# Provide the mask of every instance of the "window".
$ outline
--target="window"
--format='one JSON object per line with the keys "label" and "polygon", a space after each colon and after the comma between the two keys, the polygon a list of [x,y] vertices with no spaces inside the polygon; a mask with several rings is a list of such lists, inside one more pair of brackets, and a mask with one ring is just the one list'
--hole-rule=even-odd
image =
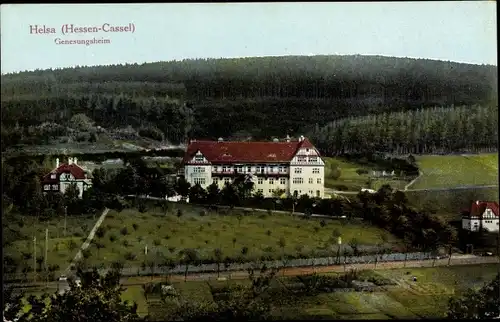
{"label": "window", "polygon": [[279,167],[279,172],[282,173],[286,172],[286,168],[282,166]]}
{"label": "window", "polygon": [[316,197],[320,197],[320,190],[316,190]]}
{"label": "window", "polygon": [[263,184],[263,178],[258,178],[258,182],[256,183],[260,184]]}
{"label": "window", "polygon": [[205,172],[205,168],[201,167],[195,167],[194,170],[195,173],[203,173]]}
{"label": "window", "polygon": [[51,179],[56,179],[56,174],[51,174]]}
{"label": "window", "polygon": [[204,161],[204,157],[202,155],[199,155],[195,156],[195,161],[198,162],[202,162]]}
{"label": "window", "polygon": [[50,190],[50,185],[44,185],[44,190]]}
{"label": "window", "polygon": [[280,178],[280,184],[284,185],[285,183],[286,185],[286,178]]}
{"label": "window", "polygon": [[317,184],[321,184],[322,183],[322,179],[321,178],[317,178]]}
{"label": "window", "polygon": [[56,184],[54,185],[52,185],[52,190],[59,190],[59,186]]}
{"label": "window", "polygon": [[308,161],[312,163],[317,162],[317,157],[309,157]]}
{"label": "window", "polygon": [[313,195],[313,191],[311,189],[309,192],[310,195]]}
{"label": "window", "polygon": [[194,178],[194,182],[195,186],[197,184],[204,185],[205,183],[205,178]]}
{"label": "window", "polygon": [[274,178],[269,178],[269,184],[272,185],[274,184]]}
{"label": "window", "polygon": [[227,166],[223,166],[222,169],[223,172],[228,172],[228,167]]}
{"label": "window", "polygon": [[263,189],[258,189],[257,192],[262,194],[263,193]]}
{"label": "window", "polygon": [[273,189],[269,189],[269,193],[272,194],[273,193]]}
{"label": "window", "polygon": [[303,157],[298,157],[297,160],[297,162],[306,162],[306,157],[301,156]]}
{"label": "window", "polygon": [[306,152],[309,152],[309,148],[306,148]]}
{"label": "window", "polygon": [[294,173],[297,174],[301,174],[302,172],[302,168],[295,168]]}
{"label": "window", "polygon": [[224,178],[224,183],[227,184],[225,183],[230,183],[230,179],[231,178],[228,177]]}
{"label": "window", "polygon": [[251,172],[251,168],[249,165],[247,168],[247,172]]}
{"label": "window", "polygon": [[313,178],[309,178],[308,182],[309,180],[309,184],[313,184]]}
{"label": "window", "polygon": [[318,168],[313,168],[312,171],[313,174],[319,174],[320,173],[320,169]]}
{"label": "window", "polygon": [[219,182],[219,178],[213,178],[213,183],[217,185]]}
{"label": "window", "polygon": [[303,178],[297,177],[295,178],[293,178],[293,183],[296,184],[302,184],[303,182]]}

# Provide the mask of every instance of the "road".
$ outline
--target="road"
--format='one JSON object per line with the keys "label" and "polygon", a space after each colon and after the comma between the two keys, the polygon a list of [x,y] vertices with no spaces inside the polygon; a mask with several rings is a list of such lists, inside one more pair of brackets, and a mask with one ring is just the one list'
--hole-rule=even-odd
{"label": "road", "polygon": [[[346,272],[353,269],[358,270],[384,270],[402,268],[412,268],[448,266],[448,258],[437,260],[420,260],[403,262],[399,261],[358,264],[333,265],[310,267],[297,267],[280,269],[278,276],[297,276],[314,273]],[[455,266],[499,263],[498,257],[480,257],[469,255],[453,257],[449,266]],[[121,283],[125,286],[141,285],[145,283],[165,281],[165,276],[144,276],[140,277],[121,277]],[[48,288],[63,290],[69,288],[68,282],[56,281],[47,284],[43,283],[17,283],[8,285],[18,288],[44,287],[48,284]],[[218,280],[217,272],[211,273],[188,273],[187,281],[197,281]],[[248,275],[247,271],[243,271],[225,272],[221,266],[220,278],[235,280],[247,279]],[[185,277],[181,274],[172,274],[170,278],[171,282],[183,282]]]}
{"label": "road", "polygon": [[[425,191],[429,192],[448,191],[464,190],[473,189],[484,189],[497,188],[500,186],[496,185],[481,185],[477,186],[463,186],[443,188],[435,188],[419,189],[415,189],[399,190],[405,192],[421,192]],[[332,189],[326,188],[325,189],[325,193],[333,194],[348,195],[356,195],[360,192],[358,191],[337,191]]]}

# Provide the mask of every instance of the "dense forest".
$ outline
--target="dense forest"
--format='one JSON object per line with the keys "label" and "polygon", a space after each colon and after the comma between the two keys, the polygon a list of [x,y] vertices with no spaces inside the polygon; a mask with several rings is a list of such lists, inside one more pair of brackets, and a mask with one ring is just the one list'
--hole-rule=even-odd
{"label": "dense forest", "polygon": [[443,108],[431,108],[364,116],[341,119],[333,122],[324,127],[313,130],[310,137],[321,150],[328,154],[344,153],[368,151],[386,151],[398,154],[409,154],[444,153],[464,151],[491,151],[498,146],[498,108],[491,106],[475,106],[466,106]]}
{"label": "dense forest", "polygon": [[[428,121],[437,118],[439,122],[421,124],[421,133],[452,118],[475,114],[477,123],[489,122],[488,117],[497,111],[497,77],[496,66],[466,64],[433,60],[354,55],[350,56],[297,56],[231,59],[200,59],[142,64],[83,67],[26,72],[2,75],[2,139],[7,138],[7,145],[26,143],[29,136],[40,135],[36,128],[45,122],[71,125],[71,118],[76,114],[84,114],[104,128],[135,127],[151,127],[162,132],[165,139],[173,143],[184,142],[190,138],[216,138],[221,137],[265,139],[301,134],[311,134],[323,140],[335,129],[350,127],[343,135],[350,135],[357,132],[363,122],[375,128],[385,119],[396,116],[407,132],[414,128],[404,120],[423,113]],[[417,135],[411,140],[399,139],[397,130],[387,124],[378,142],[374,143],[378,149],[422,151],[445,149],[468,148],[472,145],[484,146],[486,142],[469,141],[467,147],[449,138],[444,148],[434,142],[448,133],[455,135],[454,128],[464,125],[462,123],[447,127],[445,133],[427,135],[422,139]],[[345,148],[337,143],[327,142],[328,152],[337,152]],[[426,110],[436,106],[462,106],[458,113],[456,108]],[[363,141],[349,150],[363,149],[367,144]],[[475,104],[481,105],[481,114],[477,114]],[[479,138],[472,131],[468,137]]]}

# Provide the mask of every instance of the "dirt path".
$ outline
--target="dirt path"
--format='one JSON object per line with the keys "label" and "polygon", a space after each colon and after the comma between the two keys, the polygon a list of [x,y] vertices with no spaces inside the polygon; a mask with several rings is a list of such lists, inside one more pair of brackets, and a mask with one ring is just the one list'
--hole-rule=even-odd
{"label": "dirt path", "polygon": [[421,171],[419,171],[419,175],[404,187],[404,191],[407,191],[409,187],[415,183],[424,173]]}
{"label": "dirt path", "polygon": [[68,267],[64,272],[65,276],[66,274],[67,276],[71,269],[72,265],[76,264],[77,261],[81,259],[82,255],[82,252],[87,249],[92,241],[97,230],[100,226],[104,220],[110,209],[106,208],[103,212],[99,218],[91,231],[88,236],[86,240],[82,245],[80,249]]}

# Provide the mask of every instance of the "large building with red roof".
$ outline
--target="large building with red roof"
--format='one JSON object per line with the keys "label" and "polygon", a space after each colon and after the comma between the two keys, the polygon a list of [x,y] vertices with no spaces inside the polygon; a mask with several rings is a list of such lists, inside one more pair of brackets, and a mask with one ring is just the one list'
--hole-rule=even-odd
{"label": "large building with red roof", "polygon": [[495,232],[499,231],[499,204],[496,202],[491,202],[477,201],[472,203],[470,211],[467,215],[463,216],[462,221],[462,228],[467,230],[474,231],[479,231],[483,229],[491,232]]}
{"label": "large building with red roof", "polygon": [[59,159],[56,159],[56,168],[43,177],[42,183],[43,191],[46,193],[50,193],[57,192],[64,193],[71,184],[75,184],[79,191],[79,197],[82,198],[83,192],[89,188],[92,184],[90,172],[77,164],[78,159],[69,157],[67,163],[59,164]]}
{"label": "large building with red roof", "polygon": [[198,184],[205,188],[214,183],[222,189],[225,183],[231,183],[235,177],[242,174],[250,177],[254,183],[254,192],[260,192],[265,196],[276,196],[277,192],[301,195],[306,194],[312,197],[324,198],[324,163],[318,151],[308,139],[302,136],[297,140],[288,139],[281,141],[277,140],[266,142],[255,142],[225,141],[221,139],[217,141],[200,141],[194,140],[190,142],[183,160],[184,172],[185,179],[193,185]]}

